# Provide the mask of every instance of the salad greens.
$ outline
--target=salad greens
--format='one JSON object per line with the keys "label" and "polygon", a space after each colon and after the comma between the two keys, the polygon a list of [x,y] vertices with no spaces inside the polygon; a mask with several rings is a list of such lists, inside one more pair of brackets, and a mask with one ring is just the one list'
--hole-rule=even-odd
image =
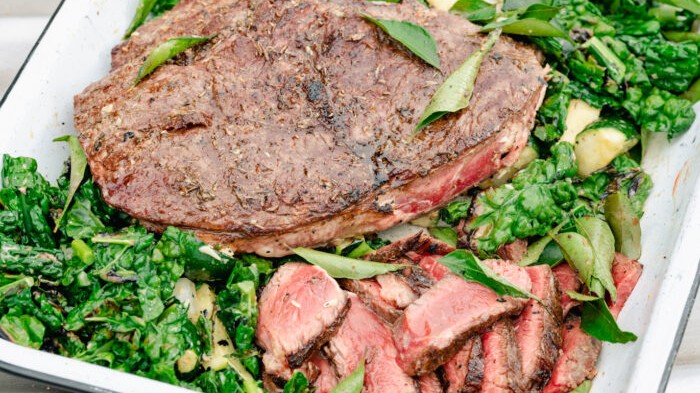
{"label": "salad greens", "polygon": [[[234,258],[220,253],[195,238],[192,234],[169,228],[158,238],[104,203],[89,174],[76,187],[72,169],[67,171],[53,187],[37,171],[36,161],[28,158],[15,158],[5,155],[3,161],[1,201],[8,218],[0,231],[0,335],[14,342],[189,388],[205,391],[235,390],[249,393],[262,391],[260,384],[260,357],[254,342],[254,332],[257,321],[257,290],[274,270],[274,262],[253,256]],[[183,300],[179,282],[186,279],[182,275],[203,279],[225,279],[204,284],[192,295],[198,303],[208,303],[212,313],[192,313],[194,305]],[[227,352],[222,349],[222,341],[231,343]],[[203,275],[203,270],[217,275]]]}

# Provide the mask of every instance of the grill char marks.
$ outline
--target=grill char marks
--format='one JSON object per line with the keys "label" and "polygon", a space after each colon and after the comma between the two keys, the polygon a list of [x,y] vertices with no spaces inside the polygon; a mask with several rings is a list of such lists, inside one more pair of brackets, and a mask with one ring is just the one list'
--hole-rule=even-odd
{"label": "grill char marks", "polygon": [[522,360],[522,373],[521,386],[528,392],[541,390],[548,380],[559,356],[559,351],[562,345],[562,310],[560,300],[561,295],[554,275],[550,267],[545,265],[526,268],[532,282],[532,294],[542,301],[541,303],[531,299],[515,322],[516,330],[516,339]]}
{"label": "grill char marks", "polygon": [[556,365],[549,381],[542,391],[544,393],[568,393],[577,387],[587,379],[593,379],[597,373],[595,365],[602,348],[601,342],[585,333],[580,328],[580,318],[572,315],[570,315],[564,323],[562,353]]}
{"label": "grill char marks", "polygon": [[442,366],[442,376],[446,386],[446,393],[474,393],[479,392],[482,383],[484,367],[482,345],[479,335],[468,339],[466,343],[456,355]]}
{"label": "grill char marks", "polygon": [[290,379],[292,370],[298,368],[305,362],[313,351],[328,341],[343,320],[350,306],[347,294],[339,286],[322,268],[300,263],[286,263],[280,267],[261,294],[259,304],[259,315],[256,333],[257,344],[264,350],[263,361],[266,373],[282,379]]}
{"label": "grill char marks", "polygon": [[[439,85],[485,38],[475,33],[479,28],[458,16],[432,10],[412,2],[388,6],[350,0],[290,2],[267,0],[207,0],[183,2],[169,13],[142,26],[131,40],[115,50],[113,71],[75,97],[75,124],[94,178],[107,202],[139,219],[151,229],[163,230],[170,225],[193,230],[200,239],[242,252],[254,252],[264,256],[288,255],[290,247],[323,245],[334,239],[381,230],[447,203],[452,198],[517,158],[527,139],[544,92],[544,71],[533,48],[503,36],[482,65],[468,109],[441,119],[407,142],[420,115]],[[425,27],[437,39],[443,71],[432,68],[387,37],[380,29],[361,18],[362,12],[378,18],[410,21]],[[211,34],[219,33],[210,43],[187,51],[187,62],[163,64],[137,86],[132,86],[144,57],[154,46],[174,36]],[[135,137],[124,140],[123,135],[129,131]]]}

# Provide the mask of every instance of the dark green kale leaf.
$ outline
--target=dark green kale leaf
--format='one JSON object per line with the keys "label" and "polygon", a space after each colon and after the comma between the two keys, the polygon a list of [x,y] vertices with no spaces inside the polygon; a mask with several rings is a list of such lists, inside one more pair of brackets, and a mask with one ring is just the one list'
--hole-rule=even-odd
{"label": "dark green kale leaf", "polygon": [[478,235],[476,239],[477,246],[480,251],[487,254],[492,253],[501,245],[522,238],[545,235],[555,223],[561,222],[574,206],[577,199],[577,192],[571,179],[576,176],[577,168],[572,145],[562,141],[551,148],[551,157],[545,160],[541,159],[535,160],[513,178],[512,183],[482,192],[477,198],[477,211],[475,219],[470,223],[470,227],[477,230]]}
{"label": "dark green kale leaf", "polygon": [[666,132],[669,139],[688,130],[694,121],[696,116],[690,101],[677,97],[666,91],[655,88],[648,92],[636,87],[632,87],[627,90],[626,99],[622,102],[623,107],[627,110],[636,122],[644,129],[655,132]]}
{"label": "dark green kale leaf", "polygon": [[698,54],[698,45],[689,41],[677,43],[660,39],[653,42],[646,48],[645,55],[645,68],[651,79],[652,84],[660,89],[676,93],[681,93],[687,90],[691,84],[700,73],[700,58]]}
{"label": "dark green kale leaf", "polygon": [[179,0],[156,0],[151,10],[151,16],[155,17],[159,16],[171,9],[181,1]]}

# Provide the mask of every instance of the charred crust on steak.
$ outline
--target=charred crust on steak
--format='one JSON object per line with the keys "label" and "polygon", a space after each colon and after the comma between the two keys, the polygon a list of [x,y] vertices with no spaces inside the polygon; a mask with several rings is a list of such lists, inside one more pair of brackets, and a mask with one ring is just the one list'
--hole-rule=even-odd
{"label": "charred crust on steak", "polygon": [[350,299],[348,297],[343,307],[335,321],[331,324],[319,335],[314,339],[294,353],[288,354],[286,357],[289,367],[293,369],[298,368],[307,360],[313,351],[319,349],[333,337],[337,330],[343,323],[351,305]]}

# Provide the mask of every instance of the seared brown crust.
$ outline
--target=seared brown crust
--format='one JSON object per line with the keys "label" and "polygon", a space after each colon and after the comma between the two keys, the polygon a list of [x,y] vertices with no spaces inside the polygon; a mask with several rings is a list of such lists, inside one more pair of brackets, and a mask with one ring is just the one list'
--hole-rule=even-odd
{"label": "seared brown crust", "polygon": [[[527,137],[544,90],[543,69],[531,48],[504,36],[482,64],[469,109],[440,119],[411,141],[407,140],[434,90],[484,39],[475,33],[479,28],[459,17],[428,9],[414,2],[388,6],[359,1],[190,0],[166,16],[144,25],[130,41],[115,52],[115,70],[75,98],[75,124],[95,179],[106,201],[134,216],[153,229],[163,230],[168,224],[194,230],[203,240],[267,256],[287,254],[290,246],[322,244],[335,238],[383,229],[437,207],[515,158]],[[173,35],[207,34],[212,25],[198,21],[224,7],[245,9],[242,19],[231,19],[212,42],[187,52],[184,61],[163,65],[138,85],[132,86],[145,50]],[[362,12],[379,18],[408,20],[426,27],[439,43],[442,72],[430,67],[387,37],[380,29],[359,17]],[[187,15],[188,6],[204,10]]]}
{"label": "seared brown crust", "polygon": [[478,336],[474,339],[474,343],[470,357],[468,367],[468,373],[466,379],[466,383],[462,392],[463,393],[475,393],[480,391],[484,375],[484,358],[482,342]]}
{"label": "seared brown crust", "polygon": [[287,359],[288,363],[291,368],[299,368],[307,360],[312,352],[319,349],[333,337],[339,327],[343,323],[351,305],[349,299],[345,304],[340,313],[334,322],[328,326],[326,330],[312,341],[298,351],[287,355]]}

